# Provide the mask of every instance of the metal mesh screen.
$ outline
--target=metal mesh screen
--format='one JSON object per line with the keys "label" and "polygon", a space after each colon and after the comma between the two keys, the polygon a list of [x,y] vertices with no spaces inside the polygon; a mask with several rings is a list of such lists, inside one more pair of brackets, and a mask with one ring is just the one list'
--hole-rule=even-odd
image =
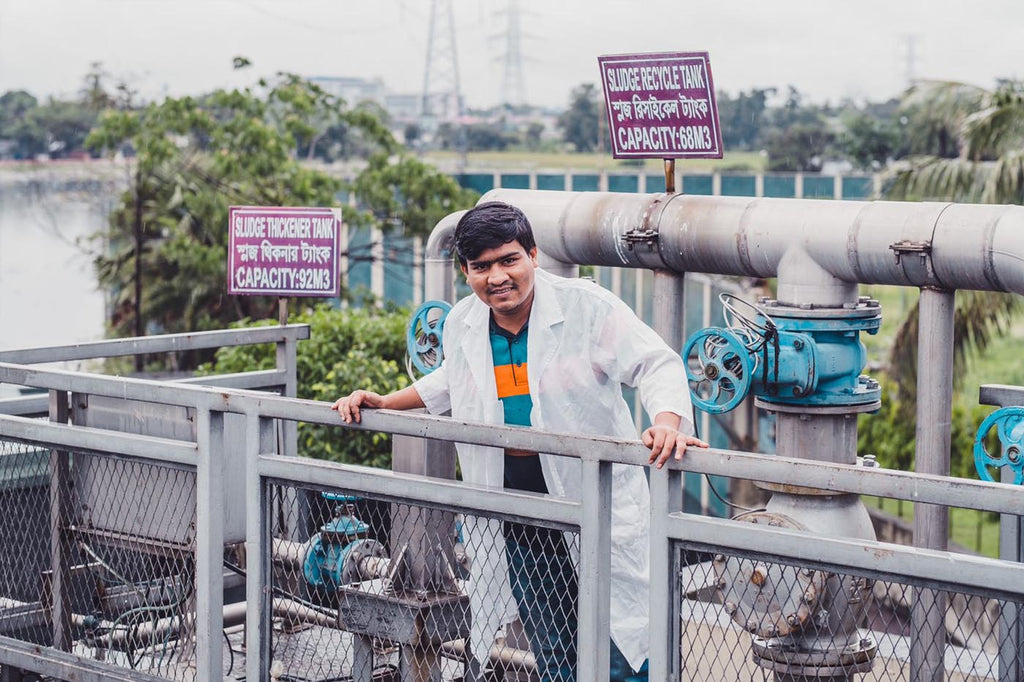
{"label": "metal mesh screen", "polygon": [[679,565],[679,605],[680,667],[682,680],[776,680],[845,679],[889,681],[923,679],[910,671],[937,670],[926,678],[956,681],[1009,680],[999,675],[1000,648],[1018,670],[1024,654],[1002,629],[999,617],[1018,619],[1022,604],[912,584],[911,578],[890,581],[847,573],[835,573],[809,565],[777,563],[740,555],[703,553],[677,548]]}
{"label": "metal mesh screen", "polygon": [[[435,670],[443,680],[475,679],[479,673],[490,679],[536,680],[538,665],[550,680],[576,680],[578,534],[499,519],[371,498],[347,491],[327,491],[272,485],[270,494],[273,519],[273,608],[271,669],[279,671],[282,680],[348,679],[372,668],[374,679],[397,679],[400,666]],[[473,651],[482,653],[479,667],[471,661]],[[474,635],[485,645],[473,647]]]}
{"label": "metal mesh screen", "polygon": [[86,658],[175,680],[195,680],[195,472],[109,456],[62,453],[0,440],[0,636],[69,651]]}

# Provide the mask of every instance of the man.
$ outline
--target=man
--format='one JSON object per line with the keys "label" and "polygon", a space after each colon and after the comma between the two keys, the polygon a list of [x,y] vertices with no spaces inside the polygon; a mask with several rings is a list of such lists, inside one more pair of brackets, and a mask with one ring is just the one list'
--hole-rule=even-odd
{"label": "man", "polygon": [[[345,422],[359,421],[361,408],[411,409],[421,407],[461,419],[536,427],[554,431],[635,439],[636,430],[620,388],[624,384],[637,387],[653,425],[641,435],[650,452],[649,462],[660,468],[673,453],[679,460],[688,445],[708,446],[691,435],[689,396],[682,359],[616,297],[590,281],[560,278],[537,269],[537,248],[529,221],[520,210],[499,202],[487,202],[465,213],[455,229],[455,245],[460,264],[474,295],[459,302],[448,315],[444,328],[444,364],[411,386],[385,396],[359,389],[333,405]],[[499,627],[520,616],[543,680],[574,681],[576,664],[576,547],[559,532],[482,518],[467,518],[464,533],[467,552],[474,559],[467,586],[472,612],[472,648],[476,658],[483,661]],[[611,586],[611,680],[646,680],[648,610],[648,484],[640,467],[613,466]],[[580,498],[581,477],[578,459],[460,444],[458,448],[463,478],[469,483]]]}

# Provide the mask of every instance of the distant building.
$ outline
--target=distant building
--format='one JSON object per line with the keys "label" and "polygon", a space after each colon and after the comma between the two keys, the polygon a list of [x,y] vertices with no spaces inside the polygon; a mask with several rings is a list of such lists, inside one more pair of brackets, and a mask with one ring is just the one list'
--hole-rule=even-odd
{"label": "distant building", "polygon": [[419,117],[422,104],[422,96],[415,94],[393,94],[385,95],[383,105],[394,120],[411,121]]}
{"label": "distant building", "polygon": [[371,101],[383,107],[396,122],[407,122],[415,120],[419,117],[422,97],[416,94],[393,93],[381,79],[368,79],[356,77],[316,76],[307,79],[329,93],[344,100],[350,107],[365,101]]}

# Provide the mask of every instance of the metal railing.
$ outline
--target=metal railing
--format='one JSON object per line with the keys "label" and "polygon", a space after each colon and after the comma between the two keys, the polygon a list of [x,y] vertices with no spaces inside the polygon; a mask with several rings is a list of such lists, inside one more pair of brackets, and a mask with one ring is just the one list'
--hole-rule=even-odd
{"label": "metal railing", "polygon": [[[0,382],[34,386],[60,396],[118,399],[185,408],[195,419],[195,439],[167,438],[0,415],[0,441],[48,451],[49,503],[57,512],[43,532],[44,560],[24,568],[0,564],[0,664],[67,679],[221,679],[245,671],[246,679],[292,678],[369,677],[377,661],[409,675],[416,665],[440,666],[447,679],[477,674],[466,653],[467,611],[454,600],[436,631],[452,638],[430,652],[373,634],[371,626],[353,624],[353,598],[341,585],[317,591],[303,581],[309,541],[330,511],[320,492],[359,496],[351,514],[393,534],[397,520],[437,513],[457,521],[475,517],[565,531],[578,556],[578,593],[572,601],[578,624],[576,680],[605,679],[608,673],[612,477],[616,465],[642,466],[647,451],[637,442],[493,426],[425,415],[368,411],[359,427],[345,427],[325,404],[244,391],[115,378],[0,363]],[[764,679],[764,668],[736,667],[735,655],[747,661],[752,646],[765,646],[764,622],[745,627],[731,619],[727,606],[736,598],[721,587],[717,565],[760,561],[781,587],[807,573],[863,590],[881,585],[908,586],[885,591],[894,605],[909,594],[953,593],[995,602],[993,636],[965,617],[959,628],[968,635],[946,646],[950,679],[1020,680],[1020,609],[1024,599],[1024,565],[1015,562],[838,537],[682,513],[680,476],[684,471],[985,510],[1017,522],[1024,509],[1020,489],[1011,485],[713,449],[689,451],[683,461],[651,473],[651,679]],[[585,495],[576,501],[284,456],[273,425],[300,421],[349,428],[551,453],[579,459]],[[897,603],[897,632],[878,637],[868,679],[922,679],[912,654],[918,639],[937,635],[911,631]],[[145,500],[108,492],[117,481],[145,479],[141,466],[192,477],[178,487],[194,495],[194,529],[188,504],[160,502],[150,509]],[[368,595],[385,594],[401,553],[434,546],[444,538],[396,545],[393,537],[375,537],[382,548],[358,581]],[[226,422],[243,421],[244,499],[224,497],[225,486],[243,472],[225,470]],[[88,526],[75,499],[84,490],[107,491],[108,513]],[[526,670],[536,663],[516,647],[494,647],[490,665]],[[697,666],[697,646],[707,648],[708,638],[730,657]],[[246,601],[225,606],[225,590],[244,572]],[[225,536],[231,519],[241,513],[247,519],[243,544]],[[465,579],[453,550],[451,594],[458,597]],[[36,631],[30,637],[12,624],[31,615]],[[0,528],[7,532],[17,517],[0,508]],[[104,482],[88,488],[80,481],[88,470]],[[839,661],[837,669],[860,674],[864,669]],[[973,646],[983,653],[948,653]]]}

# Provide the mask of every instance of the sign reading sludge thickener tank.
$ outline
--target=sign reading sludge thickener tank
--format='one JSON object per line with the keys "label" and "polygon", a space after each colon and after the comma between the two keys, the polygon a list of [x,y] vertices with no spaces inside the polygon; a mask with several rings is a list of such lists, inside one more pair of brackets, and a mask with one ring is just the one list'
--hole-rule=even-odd
{"label": "sign reading sludge thickener tank", "polygon": [[337,296],[340,290],[339,271],[339,241],[341,214],[338,208],[252,207],[230,207],[229,212],[228,278],[228,294],[268,295],[281,297],[294,296]]}
{"label": "sign reading sludge thickener tank", "polygon": [[613,156],[617,158],[721,158],[723,154],[720,128],[708,52],[604,56],[598,57],[611,136]]}

